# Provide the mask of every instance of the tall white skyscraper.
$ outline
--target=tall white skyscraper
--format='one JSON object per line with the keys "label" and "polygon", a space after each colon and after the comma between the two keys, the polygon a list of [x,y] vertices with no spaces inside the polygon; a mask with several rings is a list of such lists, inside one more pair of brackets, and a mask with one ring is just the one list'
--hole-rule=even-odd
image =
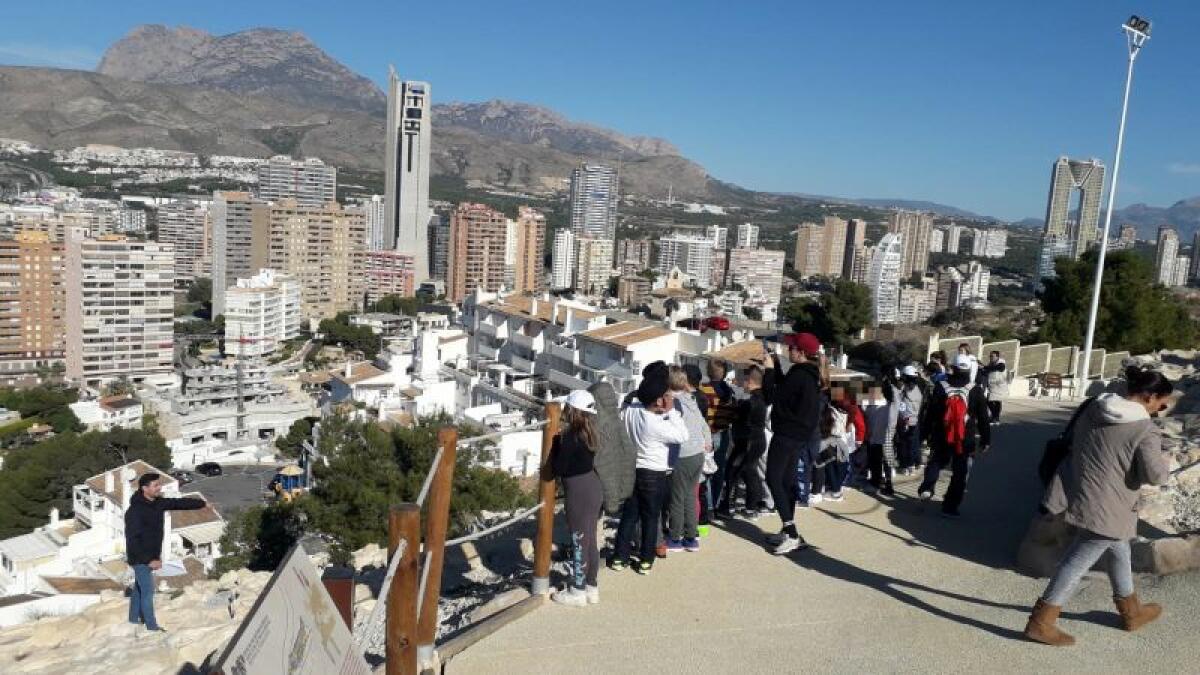
{"label": "tall white skyscraper", "polygon": [[757,248],[759,244],[759,227],[751,223],[744,223],[737,226],[737,239],[736,248]]}
{"label": "tall white skyscraper", "polygon": [[972,244],[972,256],[979,257],[997,258],[1004,257],[1007,251],[1007,232],[1002,229],[975,229]]}
{"label": "tall white skyscraper", "polygon": [[1173,228],[1166,226],[1159,227],[1156,254],[1156,282],[1169,287],[1175,285],[1176,269],[1179,247],[1179,239],[1178,234]]}
{"label": "tall white skyscraper", "polygon": [[380,195],[373,195],[368,199],[363,199],[361,203],[365,214],[367,233],[367,249],[373,251],[386,250],[386,207],[384,197]]}
{"label": "tall white skyscraper", "polygon": [[552,255],[552,279],[551,286],[555,289],[572,288],[575,268],[575,256],[576,250],[575,237],[572,231],[566,228],[558,228],[555,232]]}
{"label": "tall white skyscraper", "polygon": [[880,241],[872,258],[868,278],[868,284],[873,295],[874,325],[895,324],[898,320],[898,313],[901,272],[904,259],[904,239],[900,233],[888,233]]}
{"label": "tall white skyscraper", "polygon": [[714,249],[718,249],[723,250],[727,248],[728,238],[728,227],[717,225],[709,225],[706,229],[706,237],[712,240]]}
{"label": "tall white skyscraper", "polygon": [[384,246],[412,255],[417,283],[428,279],[430,274],[428,236],[428,228],[432,214],[429,204],[429,176],[431,156],[430,84],[421,82],[399,80],[394,68],[389,70],[389,82],[385,171],[386,235]]}
{"label": "tall white skyscraper", "polygon": [[589,164],[584,164],[572,170],[570,189],[571,229],[577,237],[583,237],[614,240],[616,231],[619,183],[617,171],[611,167]]}
{"label": "tall white skyscraper", "polygon": [[947,230],[946,241],[944,249],[946,253],[953,254],[958,254],[960,250],[961,234],[968,228],[954,224],[952,221]]}
{"label": "tall white skyscraper", "polygon": [[[1048,200],[1044,234],[1048,235],[1065,236],[1072,242],[1072,256],[1078,258],[1097,240],[1099,219],[1101,208],[1101,199],[1104,189],[1105,166],[1097,159],[1077,160],[1063,156],[1057,159],[1052,170],[1052,179]],[[1076,192],[1080,198],[1075,199]]]}
{"label": "tall white skyscraper", "polygon": [[946,232],[942,229],[935,229],[930,232],[930,247],[929,249],[931,253],[940,253],[943,251],[945,244]]}

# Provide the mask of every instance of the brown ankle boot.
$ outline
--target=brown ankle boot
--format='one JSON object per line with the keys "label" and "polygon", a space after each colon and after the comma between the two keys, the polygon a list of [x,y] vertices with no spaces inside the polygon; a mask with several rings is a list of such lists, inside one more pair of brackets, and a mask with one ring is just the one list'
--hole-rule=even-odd
{"label": "brown ankle boot", "polygon": [[1136,593],[1124,598],[1114,597],[1114,602],[1123,621],[1125,630],[1133,632],[1159,618],[1163,610],[1161,606],[1153,603],[1141,604]]}
{"label": "brown ankle boot", "polygon": [[1024,633],[1029,639],[1053,646],[1070,646],[1075,644],[1075,638],[1057,628],[1056,623],[1062,608],[1058,606],[1048,604],[1043,600],[1039,599],[1036,604],[1029,619]]}

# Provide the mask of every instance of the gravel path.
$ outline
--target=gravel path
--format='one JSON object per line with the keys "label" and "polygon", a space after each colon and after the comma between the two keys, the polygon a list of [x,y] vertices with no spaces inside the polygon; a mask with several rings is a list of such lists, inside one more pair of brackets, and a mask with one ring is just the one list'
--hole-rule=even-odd
{"label": "gravel path", "polygon": [[799,525],[815,548],[779,559],[763,552],[760,533],[779,530],[775,517],[753,523],[737,522],[705,539],[702,553],[677,555],[656,565],[651,577],[605,571],[601,575],[602,604],[582,610],[549,604],[481,641],[447,665],[451,673],[539,672],[552,673],[591,672],[934,672],[1196,672],[1200,643],[1195,638],[1195,617],[1200,615],[1200,574],[1139,580],[1144,599],[1164,601],[1167,617],[1136,635],[1118,630],[1105,577],[1089,577],[1067,610],[1063,626],[1080,640],[1076,648],[1055,649],[1027,642],[1020,636],[1029,608],[1046,583],[1012,571],[1015,552],[1040,494],[1034,470],[1044,440],[1064,422],[1067,408],[1056,404],[1006,403],[1006,424],[998,429],[993,452],[977,463],[961,521],[939,519],[937,506],[915,499],[916,481],[900,482],[896,499],[883,502],[855,492],[844,502],[801,512]]}

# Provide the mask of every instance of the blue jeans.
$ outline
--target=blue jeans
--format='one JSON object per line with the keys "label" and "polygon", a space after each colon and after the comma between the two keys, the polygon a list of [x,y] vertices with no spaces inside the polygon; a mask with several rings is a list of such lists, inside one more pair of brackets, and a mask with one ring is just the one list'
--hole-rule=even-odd
{"label": "blue jeans", "polygon": [[821,469],[825,472],[825,488],[827,492],[834,493],[840,493],[847,476],[849,469],[849,462],[841,462],[834,460]]}
{"label": "blue jeans", "polygon": [[130,600],[129,623],[144,623],[149,630],[159,630],[154,613],[153,599],[155,583],[153,577],[153,572],[147,564],[137,564],[132,566],[134,571],[135,581],[130,590]]}
{"label": "blue jeans", "polygon": [[933,492],[941,471],[948,466],[953,470],[951,480],[943,499],[943,511],[950,513],[956,513],[964,498],[967,484],[973,461],[971,454],[955,454],[951,451],[941,451],[932,455],[925,471],[923,482],[919,488],[919,492]]}
{"label": "blue jeans", "polygon": [[726,429],[713,435],[714,451],[714,460],[718,469],[706,480],[706,510],[710,511],[716,508],[722,496],[726,475],[726,465],[732,443],[730,430]]}
{"label": "blue jeans", "polygon": [[823,492],[824,478],[823,473],[819,478],[813,479],[819,469],[813,465],[820,450],[820,438],[815,438],[803,444],[799,456],[796,473],[796,503],[807,505],[815,483],[818,488]]}

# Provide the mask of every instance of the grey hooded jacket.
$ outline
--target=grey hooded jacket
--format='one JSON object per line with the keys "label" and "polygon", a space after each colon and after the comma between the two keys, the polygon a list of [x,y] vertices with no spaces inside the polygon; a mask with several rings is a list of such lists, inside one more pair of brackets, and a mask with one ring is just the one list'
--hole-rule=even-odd
{"label": "grey hooded jacket", "polygon": [[1144,485],[1161,485],[1169,478],[1169,464],[1162,448],[1160,430],[1141,405],[1115,394],[1102,394],[1080,417],[1074,429],[1071,452],[1061,463],[1057,474],[1048,488],[1043,504],[1051,513],[1064,513],[1064,521],[1107,538],[1128,540],[1135,537],[1138,517],[1136,511],[1140,488]]}
{"label": "grey hooded jacket", "polygon": [[632,494],[635,480],[637,449],[630,440],[621,420],[619,399],[611,384],[603,382],[592,385],[588,390],[595,398],[597,410],[595,431],[598,438],[598,446],[593,465],[603,487],[604,510],[611,515],[619,514],[622,503]]}

